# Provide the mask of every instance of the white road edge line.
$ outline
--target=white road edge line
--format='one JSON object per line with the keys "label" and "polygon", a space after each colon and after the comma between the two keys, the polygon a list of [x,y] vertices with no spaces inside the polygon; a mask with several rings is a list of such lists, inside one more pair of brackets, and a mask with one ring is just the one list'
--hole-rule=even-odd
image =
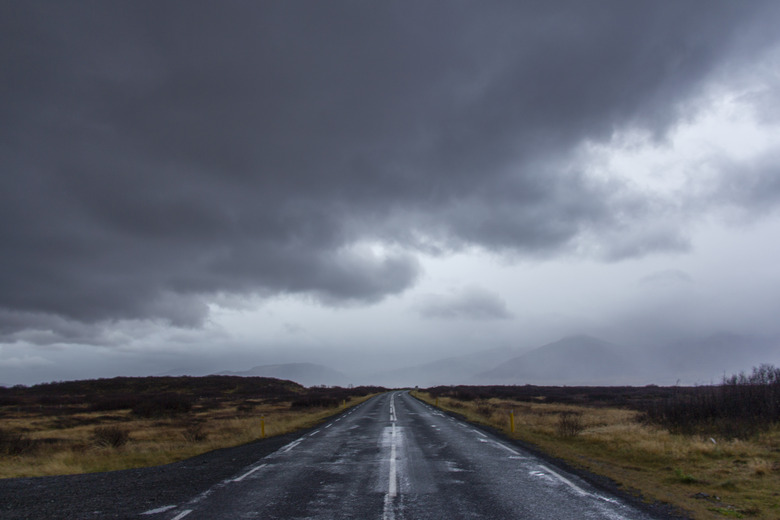
{"label": "white road edge line", "polygon": [[158,514],[164,512],[165,512],[171,509],[174,509],[178,506],[174,505],[167,505],[169,506],[164,506],[149,510],[139,514],[142,515],[151,515]]}
{"label": "white road edge line", "polygon": [[236,478],[231,480],[230,482],[239,482],[241,481],[248,476],[257,471],[267,466],[267,464],[263,464],[257,467],[256,467],[242,475]]}
{"label": "white road edge line", "polygon": [[490,439],[484,438],[480,438],[476,440],[480,441],[478,442],[488,443],[508,451],[513,454],[518,456],[521,454],[520,453],[513,449],[499,442]]}
{"label": "white road edge line", "polygon": [[519,457],[520,453],[519,452],[501,443],[497,442],[495,444],[504,449],[508,451],[514,455],[518,455]]}
{"label": "white road edge line", "polygon": [[303,438],[299,438],[282,448],[281,451],[282,453],[286,453],[293,449],[294,448],[299,444],[302,442]]}
{"label": "white road edge line", "polygon": [[579,487],[564,477],[552,470],[545,466],[541,465],[539,467],[545,471],[549,473],[555,477],[560,481],[568,486],[578,494],[582,496],[589,496],[592,494],[583,490]]}
{"label": "white road edge line", "polygon": [[[204,499],[215,490],[223,487],[231,483],[240,481],[261,468],[267,466],[267,463],[252,469],[246,473],[234,479],[227,479],[213,486],[188,502],[188,505],[196,504]],[[286,453],[290,451],[300,444],[306,438],[306,434],[286,445],[274,452],[263,457],[265,459],[279,453]],[[192,512],[192,509],[184,510],[171,520],[180,520]],[[320,432],[323,429],[319,429],[307,435],[312,436]],[[364,402],[357,406],[353,410],[363,406]]]}

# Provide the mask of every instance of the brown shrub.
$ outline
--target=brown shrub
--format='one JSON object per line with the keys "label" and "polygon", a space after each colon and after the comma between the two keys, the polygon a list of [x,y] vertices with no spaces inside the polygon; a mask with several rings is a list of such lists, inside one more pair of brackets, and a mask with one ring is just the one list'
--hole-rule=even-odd
{"label": "brown shrub", "polygon": [[8,455],[10,456],[31,454],[37,451],[39,444],[36,440],[23,433],[11,432],[0,429],[0,454]]}
{"label": "brown shrub", "polygon": [[486,417],[491,417],[496,408],[496,406],[486,401],[482,400],[475,401],[477,405],[476,409],[477,413]]}
{"label": "brown shrub", "polygon": [[142,400],[132,409],[133,414],[146,418],[172,417],[178,415],[187,413],[191,411],[193,405],[192,398],[188,396],[172,393],[167,394],[163,394]]}
{"label": "brown shrub", "polygon": [[584,429],[580,414],[575,412],[561,412],[557,425],[557,431],[560,436],[565,437],[573,437],[581,433]]}
{"label": "brown shrub", "polygon": [[107,426],[105,427],[96,427],[93,431],[92,438],[96,445],[103,447],[109,447],[118,448],[125,445],[130,439],[129,432],[122,428],[114,426]]}
{"label": "brown shrub", "polygon": [[202,423],[193,422],[187,425],[182,432],[182,435],[187,442],[195,443],[205,441],[208,437],[207,433],[203,429]]}

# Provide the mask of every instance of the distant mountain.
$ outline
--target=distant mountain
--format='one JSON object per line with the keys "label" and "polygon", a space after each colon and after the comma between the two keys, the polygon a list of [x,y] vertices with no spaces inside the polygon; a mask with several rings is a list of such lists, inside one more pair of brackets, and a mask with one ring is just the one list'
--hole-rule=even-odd
{"label": "distant mountain", "polygon": [[220,372],[219,375],[257,376],[274,378],[294,381],[307,387],[320,385],[339,386],[345,386],[351,383],[350,378],[344,373],[323,365],[311,363],[289,363],[283,364],[257,366],[245,371],[228,371]]}
{"label": "distant mountain", "polygon": [[[198,377],[208,375],[210,371],[201,369],[194,369],[182,367],[178,367],[161,372],[155,373],[150,375],[150,377],[168,377],[189,376]],[[230,375],[228,374],[218,374],[221,375]]]}
{"label": "distant mountain", "polygon": [[468,384],[478,373],[489,369],[501,362],[517,354],[517,350],[509,347],[500,347],[470,354],[439,359],[426,363],[372,374],[367,378],[371,383],[389,387],[406,387],[417,386],[426,387],[444,385]]}
{"label": "distant mountain", "polygon": [[722,378],[742,371],[750,372],[751,368],[763,363],[780,364],[780,338],[770,338],[745,335],[729,332],[722,332],[708,336],[678,341],[660,348],[653,353],[655,358],[658,372],[666,376],[661,383],[674,384],[675,380],[680,380],[683,384],[702,383],[718,383]]}
{"label": "distant mountain", "polygon": [[636,367],[617,345],[590,336],[572,336],[542,346],[506,361],[491,370],[478,374],[475,381],[485,384],[494,384],[587,385],[611,385],[630,384],[635,381]]}

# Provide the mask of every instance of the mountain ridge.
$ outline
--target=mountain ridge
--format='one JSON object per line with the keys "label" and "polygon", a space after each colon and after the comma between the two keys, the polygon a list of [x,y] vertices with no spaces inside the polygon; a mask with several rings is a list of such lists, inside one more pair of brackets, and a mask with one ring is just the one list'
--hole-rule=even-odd
{"label": "mountain ridge", "polygon": [[293,381],[308,387],[321,385],[336,386],[345,386],[351,382],[349,377],[342,372],[327,366],[315,363],[303,362],[296,363],[286,363],[255,366],[245,371],[221,371],[217,375],[255,376],[268,377]]}
{"label": "mountain ridge", "polygon": [[636,376],[637,368],[626,355],[622,354],[623,347],[601,339],[586,335],[566,336],[558,341],[548,343],[505,361],[494,368],[476,375],[475,380],[483,382],[514,384],[565,384],[569,385],[584,384],[622,384]]}

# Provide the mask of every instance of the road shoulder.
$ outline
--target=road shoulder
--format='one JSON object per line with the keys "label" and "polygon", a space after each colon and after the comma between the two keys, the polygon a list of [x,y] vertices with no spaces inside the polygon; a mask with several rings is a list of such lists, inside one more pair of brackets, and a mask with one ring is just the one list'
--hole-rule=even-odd
{"label": "road shoulder", "polygon": [[57,519],[113,519],[138,518],[140,513],[183,503],[233,475],[292,441],[341,416],[342,412],[328,418],[326,422],[312,427],[234,447],[217,449],[185,460],[160,466],[86,474],[23,478],[0,479],[0,518],[10,520],[38,518]]}

